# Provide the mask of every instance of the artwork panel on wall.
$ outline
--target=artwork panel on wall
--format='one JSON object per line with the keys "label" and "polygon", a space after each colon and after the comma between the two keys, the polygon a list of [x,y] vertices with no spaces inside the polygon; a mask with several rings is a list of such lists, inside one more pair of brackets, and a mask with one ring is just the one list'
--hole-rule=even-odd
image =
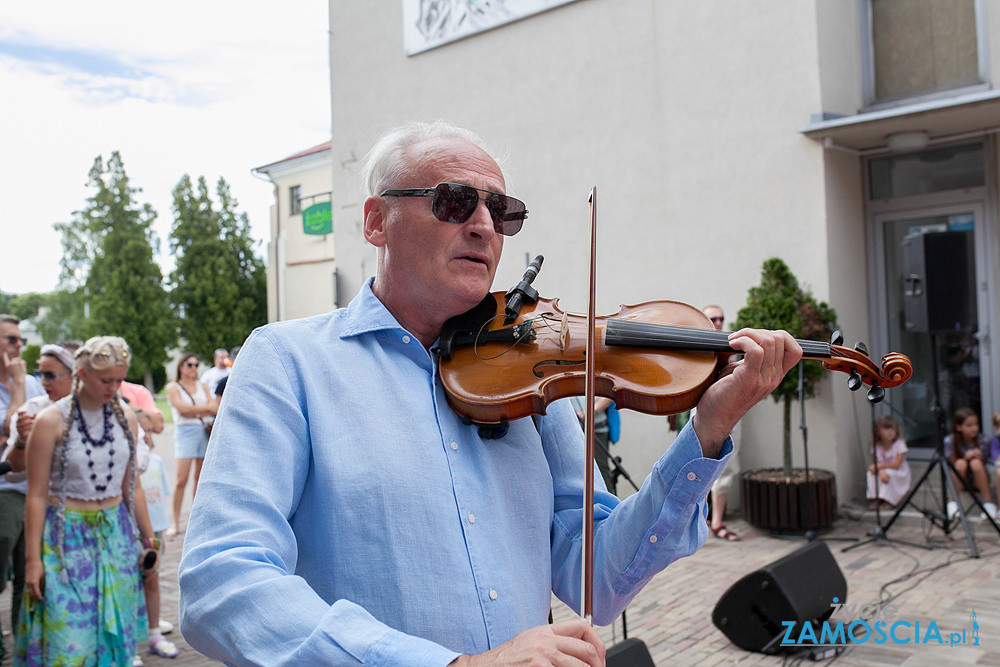
{"label": "artwork panel on wall", "polygon": [[403,0],[404,42],[406,55],[414,55],[477,33],[485,31],[577,0]]}

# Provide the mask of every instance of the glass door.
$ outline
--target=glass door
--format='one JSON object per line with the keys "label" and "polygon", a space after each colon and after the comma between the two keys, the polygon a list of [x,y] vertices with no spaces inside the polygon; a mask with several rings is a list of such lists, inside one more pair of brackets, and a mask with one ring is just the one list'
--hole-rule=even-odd
{"label": "glass door", "polygon": [[887,350],[902,352],[913,361],[914,373],[910,381],[891,394],[889,408],[900,422],[910,447],[936,448],[938,434],[935,416],[938,412],[946,434],[953,412],[960,407],[972,407],[988,427],[990,383],[984,358],[990,358],[984,342],[990,317],[982,248],[983,206],[977,203],[908,211],[875,215],[876,251],[881,255],[876,320],[883,333]]}

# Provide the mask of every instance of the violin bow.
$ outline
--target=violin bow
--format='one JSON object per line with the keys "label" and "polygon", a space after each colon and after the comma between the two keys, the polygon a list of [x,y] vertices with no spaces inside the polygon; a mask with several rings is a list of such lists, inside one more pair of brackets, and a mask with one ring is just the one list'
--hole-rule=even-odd
{"label": "violin bow", "polygon": [[587,326],[586,380],[585,387],[585,444],[582,543],[583,555],[582,580],[582,610],[584,619],[593,626],[592,615],[593,579],[594,464],[596,348],[596,262],[597,240],[597,190],[596,186],[591,189],[589,200],[591,233],[589,298]]}

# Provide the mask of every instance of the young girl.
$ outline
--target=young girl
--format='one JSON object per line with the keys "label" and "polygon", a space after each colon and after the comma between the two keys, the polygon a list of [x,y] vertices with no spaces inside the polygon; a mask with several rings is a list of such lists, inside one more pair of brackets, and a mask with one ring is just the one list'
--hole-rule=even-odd
{"label": "young girl", "polygon": [[137,546],[136,519],[146,547],[152,545],[153,537],[141,495],[135,485],[135,416],[123,410],[118,390],[128,368],[130,353],[125,341],[116,337],[92,338],[75,353],[73,391],[37,415],[26,446],[28,484],[25,531],[25,592],[16,640],[14,665],[90,664],[130,667],[139,640],[145,639],[146,623],[139,572],[140,550]]}
{"label": "young girl", "polygon": [[[960,408],[954,414],[952,422],[952,433],[944,437],[944,451],[960,477],[964,478],[981,495],[984,508],[991,518],[996,518],[997,508],[993,501],[987,468],[990,456],[988,439],[980,431],[979,418],[971,408]],[[953,500],[948,503],[948,515],[952,516],[958,513],[958,504]],[[964,487],[959,478],[955,476],[954,481],[957,490],[960,494]]]}
{"label": "young girl", "polygon": [[[876,441],[873,446],[876,462],[869,466],[867,477],[867,498],[873,501],[872,508],[879,502],[893,507],[904,498],[909,489],[911,481],[911,470],[906,457],[908,450],[906,443],[902,438],[897,421],[892,416],[881,416],[875,420],[876,432]],[[876,473],[878,477],[878,495],[876,498]]]}

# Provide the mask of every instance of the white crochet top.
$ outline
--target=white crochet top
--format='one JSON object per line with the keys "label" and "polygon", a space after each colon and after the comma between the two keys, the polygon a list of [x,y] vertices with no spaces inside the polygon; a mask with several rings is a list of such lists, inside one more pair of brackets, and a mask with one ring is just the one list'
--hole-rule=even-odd
{"label": "white crochet top", "polygon": [[[95,440],[100,441],[106,432],[103,409],[95,411],[81,410],[70,430],[64,457],[57,446],[54,452],[50,473],[49,494],[58,496],[64,488],[66,497],[84,500],[100,500],[120,495],[129,460],[130,450],[127,437],[114,412],[109,416],[113,439],[100,446],[85,444],[81,431],[79,419],[85,420],[91,437]],[[68,416],[73,398],[72,394],[57,401],[65,420]],[[65,460],[65,472],[62,472],[61,460]]]}

